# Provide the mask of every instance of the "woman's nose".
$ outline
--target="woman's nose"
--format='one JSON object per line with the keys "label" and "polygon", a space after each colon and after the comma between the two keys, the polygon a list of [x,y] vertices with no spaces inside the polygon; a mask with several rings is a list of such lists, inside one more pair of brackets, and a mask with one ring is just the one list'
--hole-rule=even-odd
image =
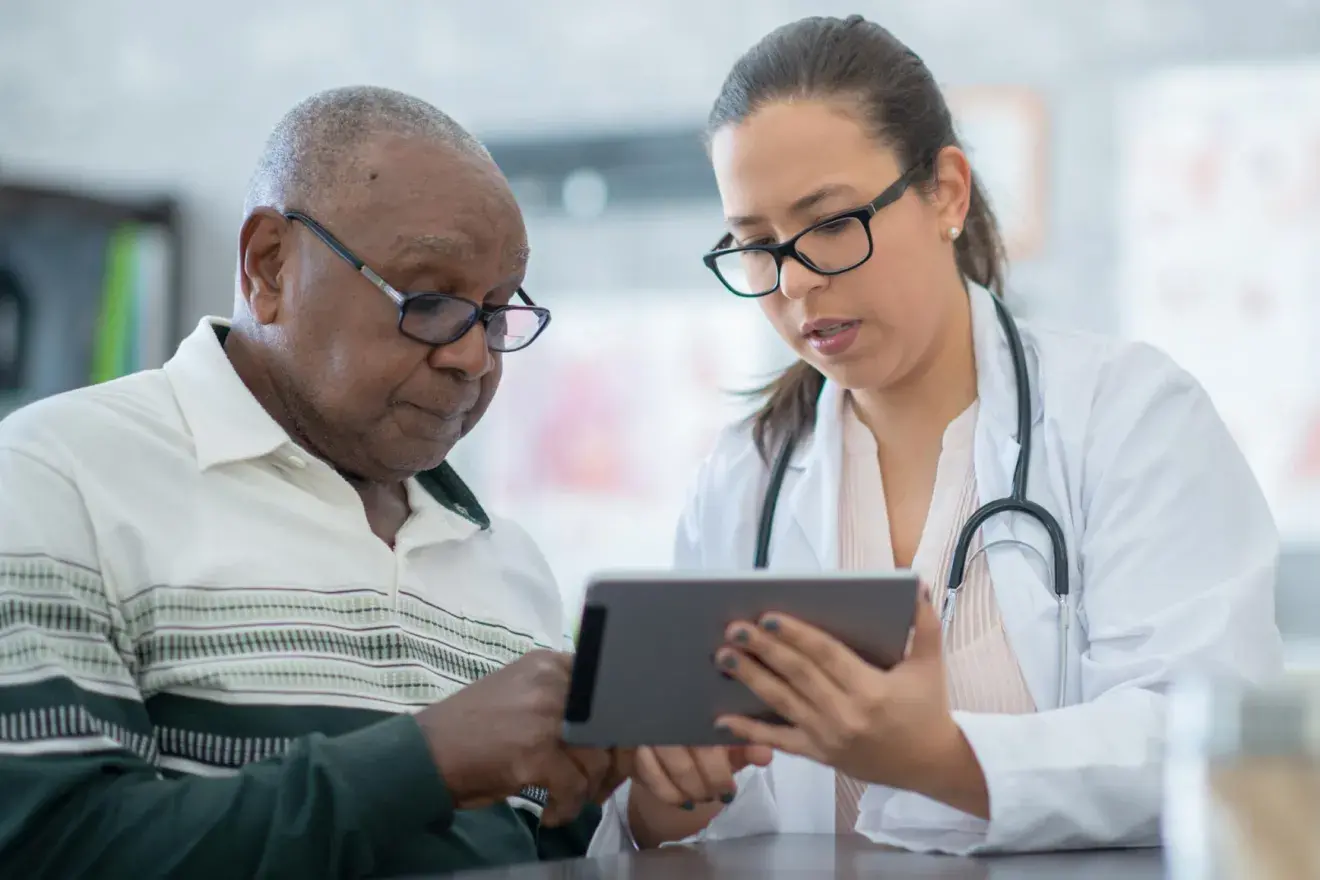
{"label": "woman's nose", "polygon": [[827,283],[827,278],[818,273],[813,271],[794,258],[789,257],[784,259],[781,265],[779,275],[779,292],[788,299],[801,299]]}

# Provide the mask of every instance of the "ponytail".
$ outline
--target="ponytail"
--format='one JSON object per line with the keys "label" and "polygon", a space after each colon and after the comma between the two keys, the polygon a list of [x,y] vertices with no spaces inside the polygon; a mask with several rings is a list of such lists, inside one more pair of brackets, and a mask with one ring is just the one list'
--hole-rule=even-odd
{"label": "ponytail", "polygon": [[1000,297],[1004,297],[1006,256],[1000,230],[978,178],[973,173],[968,209],[964,222],[963,234],[955,241],[955,255],[958,268],[963,277],[990,291]]}

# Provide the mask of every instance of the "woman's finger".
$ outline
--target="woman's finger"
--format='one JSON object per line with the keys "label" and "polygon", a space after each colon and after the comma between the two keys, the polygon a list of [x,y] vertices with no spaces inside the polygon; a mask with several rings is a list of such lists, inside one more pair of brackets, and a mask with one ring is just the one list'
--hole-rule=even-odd
{"label": "woman's finger", "polygon": [[764,767],[769,765],[773,759],[773,749],[763,745],[746,744],[729,747],[729,752],[732,768],[736,772],[750,765],[754,765]]}
{"label": "woman's finger", "polygon": [[673,781],[660,761],[655,749],[648,747],[642,747],[637,750],[634,760],[634,778],[641,783],[660,800],[673,806],[679,806],[685,802],[686,796]]}
{"label": "woman's finger", "polygon": [[739,716],[723,716],[717,720],[716,726],[725,729],[734,736],[748,743],[750,747],[768,748],[811,758],[823,762],[824,758],[814,745],[811,737],[803,730],[794,726],[771,724]]}
{"label": "woman's finger", "polygon": [[[834,711],[844,696],[841,686],[825,671],[817,660],[783,638],[778,630],[738,623],[732,626],[727,634],[730,644],[742,652],[752,656],[779,680],[788,684],[795,693],[818,712],[827,714]],[[846,651],[836,642],[839,648]]]}
{"label": "woman's finger", "polygon": [[706,783],[701,771],[689,750],[684,747],[657,747],[653,749],[657,760],[667,777],[682,796],[678,803],[686,808],[705,802],[710,799]]}
{"label": "woman's finger", "polygon": [[732,764],[727,747],[692,748],[692,757],[705,783],[704,800],[720,800],[726,804],[732,802],[736,789]]}
{"label": "woman's finger", "polygon": [[759,660],[739,650],[725,647],[716,652],[716,661],[725,674],[741,682],[769,707],[793,725],[813,731],[824,727],[818,708],[791,684],[762,665]]}
{"label": "woman's finger", "polygon": [[772,613],[761,617],[756,631],[765,633],[770,641],[785,645],[804,658],[811,667],[834,684],[836,690],[847,692],[855,687],[857,680],[873,669],[853,651],[828,633],[788,615]]}

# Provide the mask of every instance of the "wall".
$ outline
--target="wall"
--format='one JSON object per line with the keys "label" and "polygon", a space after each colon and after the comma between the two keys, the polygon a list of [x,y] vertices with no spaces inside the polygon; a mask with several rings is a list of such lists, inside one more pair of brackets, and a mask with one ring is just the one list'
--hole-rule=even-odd
{"label": "wall", "polygon": [[[1026,83],[1042,90],[1055,113],[1052,224],[1048,257],[1019,271],[1018,282],[1044,313],[1070,323],[1104,328],[1114,322],[1106,292],[1113,251],[1110,119],[1114,96],[1124,79],[1151,65],[1198,59],[1276,58],[1320,49],[1320,20],[1314,0],[1276,0],[1253,4],[1228,0],[1108,0],[1104,3],[1060,3],[1055,0],[925,0],[919,3],[788,0],[719,3],[679,0],[642,5],[593,0],[549,4],[527,0],[488,0],[479,4],[400,0],[375,5],[339,0],[197,4],[155,0],[0,0],[0,175],[72,178],[98,188],[176,189],[186,201],[189,247],[187,324],[203,313],[229,311],[234,243],[245,178],[267,130],[289,105],[314,90],[354,82],[373,82],[409,90],[433,100],[485,137],[496,138],[594,130],[651,130],[698,125],[731,60],[769,27],[806,14],[862,12],[891,26],[949,83]],[[537,262],[551,263],[555,253],[541,247]]]}
{"label": "wall", "polygon": [[[1038,90],[1051,110],[1048,237],[1042,256],[1014,267],[1014,291],[1025,309],[1053,322],[1103,330],[1115,328],[1115,111],[1126,84],[1149,70],[1182,63],[1279,61],[1320,55],[1320,3],[1315,0],[1111,0],[1090,3],[1047,0],[925,0],[910,2],[783,0],[627,4],[611,0],[485,0],[479,4],[402,0],[371,4],[346,0],[233,0],[223,5],[171,0],[0,0],[0,177],[78,182],[97,190],[169,190],[183,198],[188,247],[185,328],[203,314],[229,312],[237,225],[247,174],[269,128],[289,105],[318,89],[362,81],[392,86],[429,98],[497,146],[596,133],[663,134],[697,129],[732,59],[771,27],[803,15],[861,12],[890,26],[949,84],[1021,84]],[[686,289],[709,283],[696,258],[719,225],[718,206],[701,198],[644,209],[635,206],[589,221],[531,210],[534,261],[528,286],[561,301],[580,296],[619,296],[632,289]],[[1296,556],[1286,568],[1284,609],[1315,608],[1309,587],[1320,568],[1316,556]]]}

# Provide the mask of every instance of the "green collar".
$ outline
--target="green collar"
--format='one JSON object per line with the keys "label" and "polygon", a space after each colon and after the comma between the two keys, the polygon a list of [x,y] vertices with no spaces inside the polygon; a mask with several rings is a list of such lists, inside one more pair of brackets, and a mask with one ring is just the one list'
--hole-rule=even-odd
{"label": "green collar", "polygon": [[416,477],[419,484],[446,508],[484,529],[490,529],[491,520],[474,495],[452,467],[446,462],[442,462],[437,468],[420,473]]}
{"label": "green collar", "polygon": [[[491,520],[469,488],[447,462],[442,462],[438,467],[415,475],[418,483],[445,508],[485,530],[490,528]],[[212,324],[215,334],[222,348],[230,328],[222,324]],[[262,412],[265,419],[270,418]]]}

